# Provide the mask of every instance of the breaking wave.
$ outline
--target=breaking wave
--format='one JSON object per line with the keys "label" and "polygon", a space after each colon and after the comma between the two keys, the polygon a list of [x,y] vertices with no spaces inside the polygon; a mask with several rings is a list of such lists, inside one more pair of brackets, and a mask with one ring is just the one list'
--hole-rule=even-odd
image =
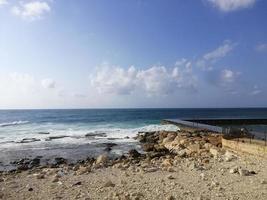
{"label": "breaking wave", "polygon": [[28,121],[12,121],[14,122],[0,123],[0,127],[14,126],[19,125],[26,124],[30,122]]}

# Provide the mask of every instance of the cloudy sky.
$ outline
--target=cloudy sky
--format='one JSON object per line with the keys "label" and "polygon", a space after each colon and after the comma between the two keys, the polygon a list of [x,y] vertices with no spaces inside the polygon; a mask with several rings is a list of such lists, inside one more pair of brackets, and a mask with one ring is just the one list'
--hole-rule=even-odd
{"label": "cloudy sky", "polygon": [[127,0],[0,0],[0,108],[117,108],[140,107],[236,107],[267,106],[267,0]]}

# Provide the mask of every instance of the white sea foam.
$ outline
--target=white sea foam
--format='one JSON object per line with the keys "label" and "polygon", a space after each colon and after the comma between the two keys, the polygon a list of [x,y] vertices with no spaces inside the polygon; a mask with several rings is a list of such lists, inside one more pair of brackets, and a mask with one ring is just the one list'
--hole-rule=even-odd
{"label": "white sea foam", "polygon": [[0,127],[4,127],[11,126],[20,125],[29,123],[29,121],[12,121],[14,122],[0,123]]}
{"label": "white sea foam", "polygon": [[[93,127],[84,127],[77,126],[70,128],[66,125],[65,126],[61,125],[57,126],[56,127],[54,123],[53,128],[49,126],[42,127],[40,131],[40,126],[32,125],[32,127],[27,127],[20,130],[15,133],[17,134],[5,135],[5,139],[1,140],[2,144],[1,145],[2,148],[15,148],[20,146],[23,148],[31,148],[40,147],[44,146],[49,148],[49,146],[69,144],[77,144],[100,143],[105,143],[111,141],[115,143],[124,143],[137,142],[133,138],[140,132],[166,131],[176,131],[180,130],[178,126],[172,125],[162,125],[154,124],[141,127],[131,128],[127,128],[116,126],[111,127],[106,125],[101,128],[101,126]],[[34,138],[41,141],[35,141],[27,143],[19,143],[26,138]],[[37,133],[41,131],[49,132],[49,134],[43,135]],[[65,136],[65,137],[53,139],[49,140],[49,137],[58,137],[61,136]],[[106,136],[96,135],[103,132]],[[92,137],[85,137],[91,134],[90,133],[94,136]]]}

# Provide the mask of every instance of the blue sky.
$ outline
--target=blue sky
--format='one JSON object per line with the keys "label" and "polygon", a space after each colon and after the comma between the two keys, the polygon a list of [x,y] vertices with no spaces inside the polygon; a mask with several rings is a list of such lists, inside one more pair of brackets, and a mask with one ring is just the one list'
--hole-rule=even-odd
{"label": "blue sky", "polygon": [[64,108],[163,107],[236,107],[267,106],[267,85],[266,81],[267,53],[267,1],[261,0],[139,0],[0,0],[0,108]]}

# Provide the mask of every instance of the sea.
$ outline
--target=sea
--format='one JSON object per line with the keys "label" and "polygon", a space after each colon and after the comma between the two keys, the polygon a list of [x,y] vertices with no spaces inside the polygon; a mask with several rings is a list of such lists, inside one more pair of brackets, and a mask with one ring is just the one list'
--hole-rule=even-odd
{"label": "sea", "polygon": [[[0,110],[0,169],[7,166],[12,162],[22,158],[33,158],[37,156],[41,156],[45,162],[56,157],[63,157],[73,162],[97,155],[106,151],[108,146],[108,153],[113,156],[122,154],[133,148],[142,151],[138,143],[132,138],[139,133],[137,132],[163,130],[176,130],[178,127],[171,125],[161,125],[161,120],[173,118],[231,118],[235,117],[244,118],[267,118],[267,108],[236,108],[206,109],[178,109],[174,108],[170,109],[70,109],[48,110]],[[267,130],[267,126],[251,126],[250,129],[263,132]]]}

